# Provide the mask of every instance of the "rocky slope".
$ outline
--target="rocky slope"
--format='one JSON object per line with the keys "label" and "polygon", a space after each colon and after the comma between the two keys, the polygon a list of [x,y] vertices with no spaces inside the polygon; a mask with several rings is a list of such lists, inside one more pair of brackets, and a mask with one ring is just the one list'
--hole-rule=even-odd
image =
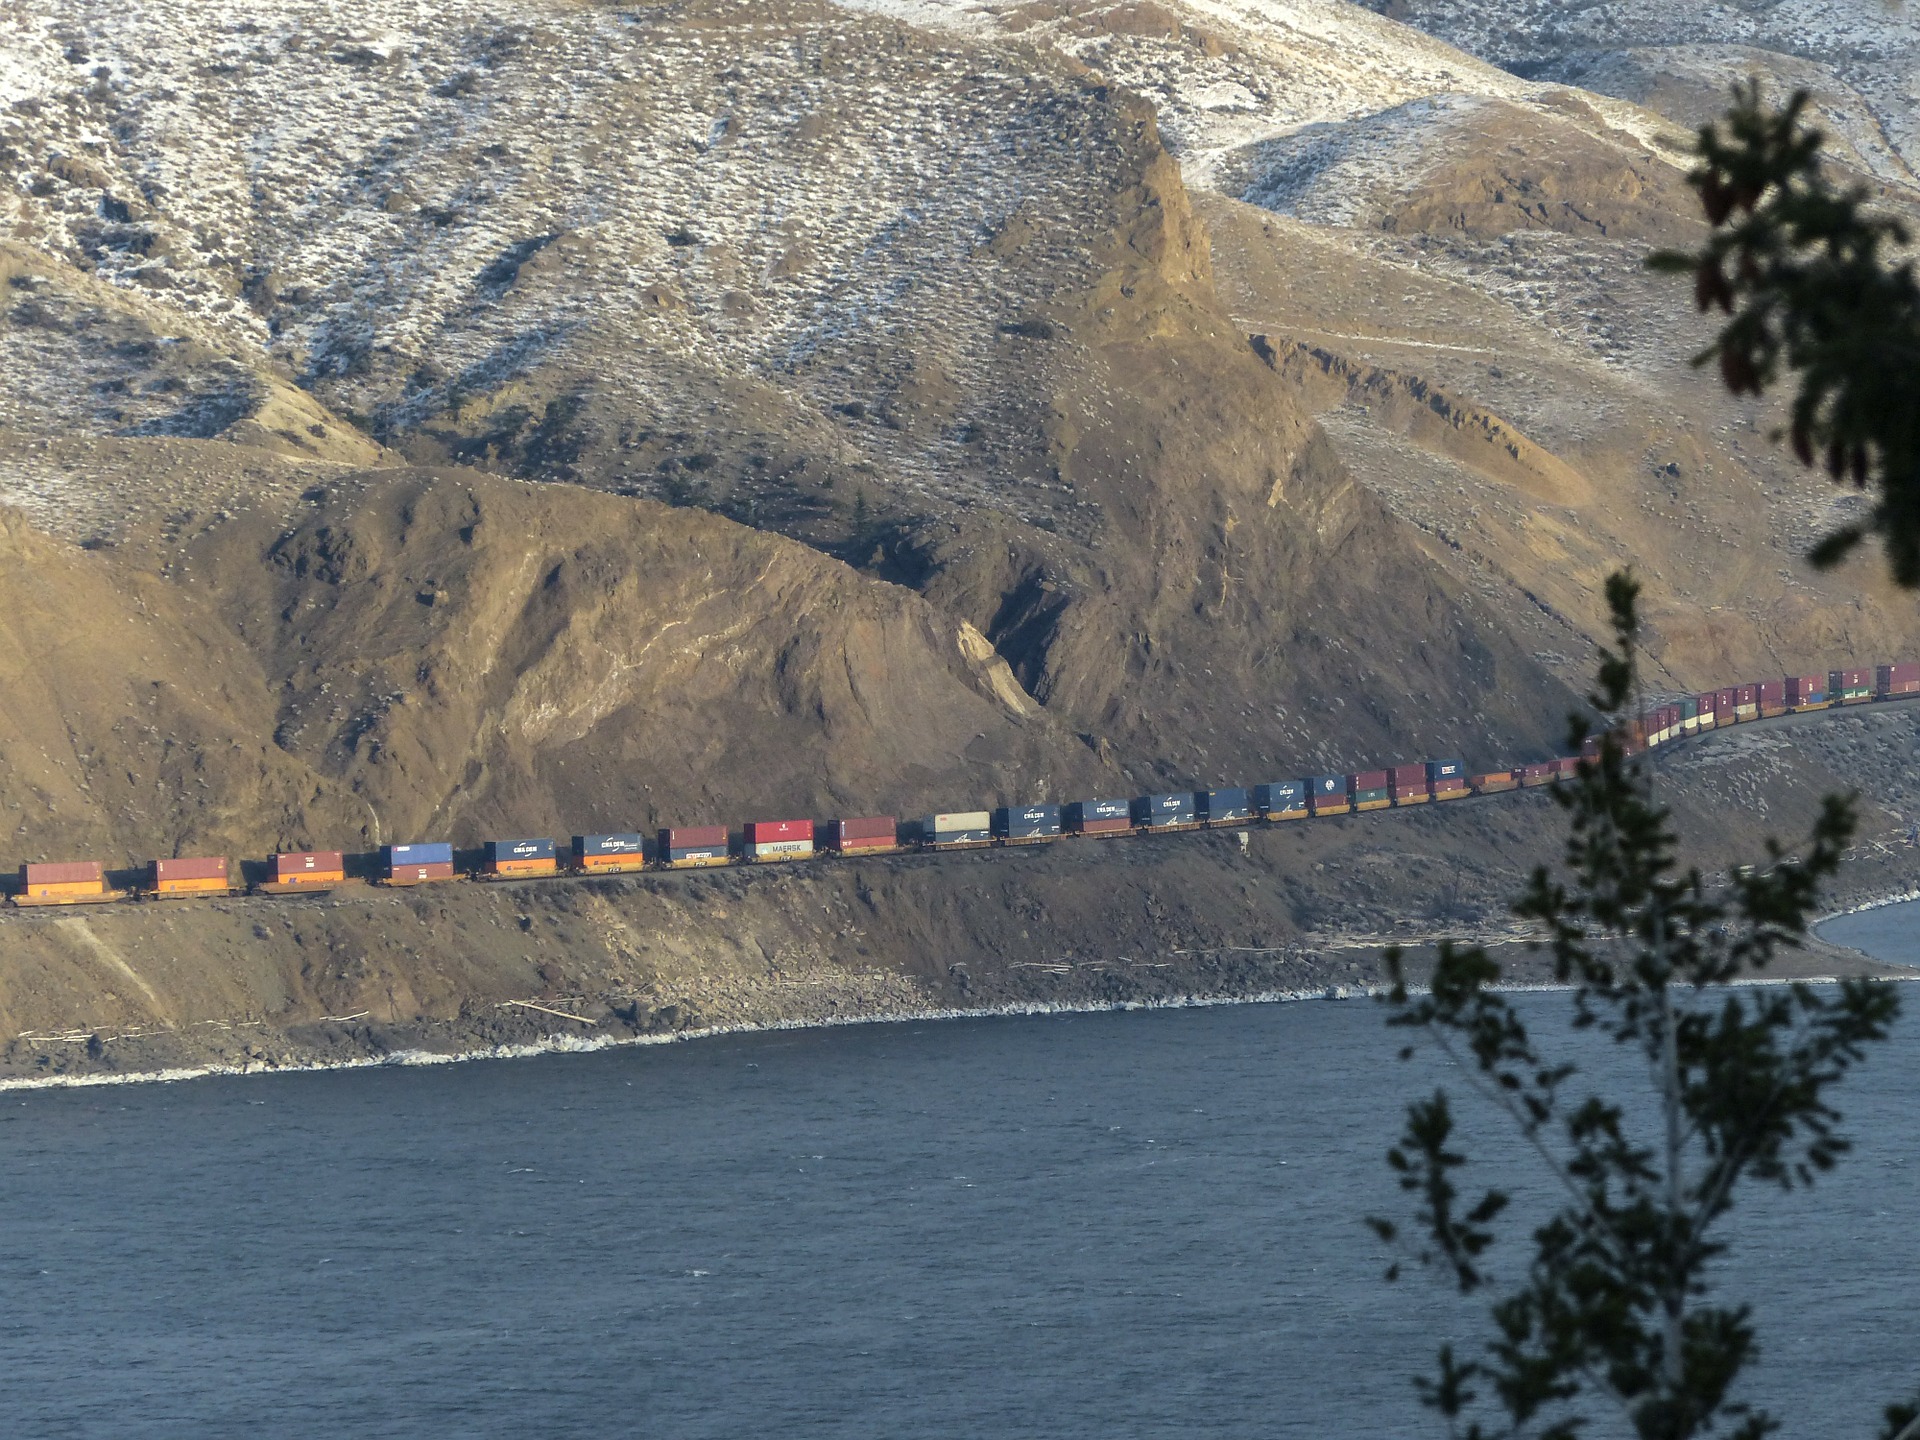
{"label": "rocky slope", "polygon": [[[1734,404],[1684,362],[1705,333],[1643,255],[1701,234],[1684,178],[1686,129],[1743,45],[1820,84],[1840,153],[1896,209],[1916,206],[1899,35],[1869,55],[1795,11],[1755,29],[1731,9],[1664,30],[1604,5],[1564,32],[1513,6],[1494,27],[1439,5],[1376,12],[1332,1],[674,1],[645,5],[155,0],[139,8],[30,0],[0,24],[0,612],[0,794],[19,859],[390,840],[923,808],[1270,778],[1448,752],[1483,765],[1550,754],[1590,664],[1600,576],[1630,561],[1648,582],[1654,684],[1677,687],[1920,652],[1920,614],[1867,561],[1821,577],[1796,557],[1847,502],[1779,457],[1766,410]],[[870,948],[877,974],[918,974],[936,937],[1000,933],[987,918],[889,928]],[[387,1018],[449,1024],[446,997],[494,983],[434,959],[441,1000]],[[1212,870],[1182,860],[1177,926],[1204,928]],[[1071,884],[1127,908],[1150,882],[1126,869]],[[936,880],[901,902],[920,917],[951,913]],[[292,954],[268,925],[262,972],[284,977]],[[282,1019],[335,1004],[307,990]]]}

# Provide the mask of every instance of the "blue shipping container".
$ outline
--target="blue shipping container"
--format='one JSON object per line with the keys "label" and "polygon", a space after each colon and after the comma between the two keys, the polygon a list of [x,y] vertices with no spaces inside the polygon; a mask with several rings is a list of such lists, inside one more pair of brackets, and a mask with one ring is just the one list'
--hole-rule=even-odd
{"label": "blue shipping container", "polygon": [[1057,805],[1044,804],[1018,807],[1003,807],[992,812],[992,834],[1008,838],[1031,838],[1060,835],[1062,827],[1061,807]]}
{"label": "blue shipping container", "polygon": [[550,839],[490,840],[485,847],[486,858],[492,862],[550,859],[556,856],[556,844]]}
{"label": "blue shipping container", "polygon": [[1344,795],[1347,791],[1347,777],[1343,775],[1313,777],[1310,783],[1313,794],[1318,797],[1328,797]]}
{"label": "blue shipping container", "polygon": [[1134,800],[1133,812],[1136,823],[1149,826],[1162,826],[1194,822],[1197,817],[1195,795],[1191,792],[1151,794]]}
{"label": "blue shipping container", "polygon": [[1246,788],[1227,788],[1197,792],[1201,817],[1211,822],[1247,820],[1251,817],[1251,794]]}
{"label": "blue shipping container", "polygon": [[598,834],[572,837],[572,847],[575,854],[583,856],[643,855],[645,843],[644,837],[636,833]]}
{"label": "blue shipping container", "polygon": [[444,842],[430,842],[386,846],[386,854],[389,867],[443,864],[451,864],[453,860],[452,845]]}
{"label": "blue shipping container", "polygon": [[1426,775],[1430,785],[1444,780],[1458,782],[1464,785],[1465,775],[1463,762],[1456,760],[1441,760],[1426,762]]}
{"label": "blue shipping container", "polygon": [[1263,814],[1285,813],[1306,808],[1307,799],[1307,786],[1305,781],[1290,781],[1265,784],[1255,787],[1254,797],[1256,808]]}
{"label": "blue shipping container", "polygon": [[1069,807],[1069,817],[1076,822],[1122,819],[1131,819],[1131,802],[1124,799],[1113,800],[1092,800],[1076,802]]}

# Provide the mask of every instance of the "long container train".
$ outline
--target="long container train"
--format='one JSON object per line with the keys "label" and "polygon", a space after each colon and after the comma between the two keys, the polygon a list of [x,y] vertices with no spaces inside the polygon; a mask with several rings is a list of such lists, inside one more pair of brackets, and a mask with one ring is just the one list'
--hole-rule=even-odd
{"label": "long container train", "polygon": [[[386,845],[368,873],[351,875],[342,851],[281,852],[269,858],[251,883],[237,883],[226,857],[156,858],[124,884],[99,860],[24,864],[9,903],[25,907],[230,896],[243,890],[265,895],[315,894],[362,882],[404,887],[461,879],[490,882],[613,875],[637,870],[801,861],[825,854],[870,855],[1049,843],[1069,838],[1171,833],[1287,822],[1448,801],[1552,784],[1577,774],[1582,759],[1597,755],[1601,742],[1590,738],[1583,757],[1563,757],[1470,776],[1455,758],[1235,787],[933,814],[904,821],[888,816],[840,819],[818,826],[806,819],[748,821],[737,838],[726,825],[665,828],[651,839],[637,832],[574,835],[564,848],[548,837],[486,841],[477,862],[461,868],[447,841]],[[1920,664],[1906,663],[1768,680],[1680,697],[1637,714],[1618,731],[1625,753],[1643,753],[1714,729],[1794,713],[1920,696]]]}

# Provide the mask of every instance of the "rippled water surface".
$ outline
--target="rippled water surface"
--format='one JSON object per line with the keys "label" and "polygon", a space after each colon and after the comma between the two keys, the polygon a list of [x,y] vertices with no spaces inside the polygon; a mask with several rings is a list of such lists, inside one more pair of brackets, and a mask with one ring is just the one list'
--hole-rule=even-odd
{"label": "rippled water surface", "polygon": [[[1388,1288],[1361,1214],[1397,1205],[1380,1160],[1406,1096],[1439,1067],[1401,1064],[1372,1004],[1314,1004],[857,1027],[508,1062],[0,1095],[0,1427],[13,1436],[554,1435],[947,1437],[1334,1436],[1426,1434],[1405,1380],[1468,1314],[1423,1281]],[[1914,1245],[1917,1021],[1844,1098],[1861,1151],[1815,1196],[1754,1195],[1738,1217],[1737,1285],[1757,1301],[1770,1364],[1760,1386],[1804,1435],[1867,1435],[1883,1398],[1920,1381],[1920,1246]]]}

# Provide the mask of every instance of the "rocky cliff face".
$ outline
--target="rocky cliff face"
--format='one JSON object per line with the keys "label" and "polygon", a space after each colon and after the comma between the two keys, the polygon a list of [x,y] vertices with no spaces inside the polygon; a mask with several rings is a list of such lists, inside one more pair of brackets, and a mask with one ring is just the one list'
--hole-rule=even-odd
{"label": "rocky cliff face", "polygon": [[1558,50],[1514,12],[1515,47],[1440,5],[1392,12],[1472,50],[1336,0],[997,3],[680,0],[628,10],[542,2],[505,17],[481,3],[31,3],[0,18],[0,547],[0,793],[19,858],[331,844],[931,808],[1270,779],[1450,753],[1488,766],[1552,753],[1602,630],[1598,580],[1628,562],[1647,580],[1654,683],[1677,688],[1920,652],[1920,618],[1868,563],[1816,577],[1797,555],[1849,502],[1780,459],[1761,414],[1685,365],[1705,332],[1643,254],[1697,237],[1682,128],[1736,42],[1819,76],[1849,164],[1895,209],[1914,208],[1910,113],[1878,61],[1793,57],[1733,13],[1637,49],[1601,5]]}

